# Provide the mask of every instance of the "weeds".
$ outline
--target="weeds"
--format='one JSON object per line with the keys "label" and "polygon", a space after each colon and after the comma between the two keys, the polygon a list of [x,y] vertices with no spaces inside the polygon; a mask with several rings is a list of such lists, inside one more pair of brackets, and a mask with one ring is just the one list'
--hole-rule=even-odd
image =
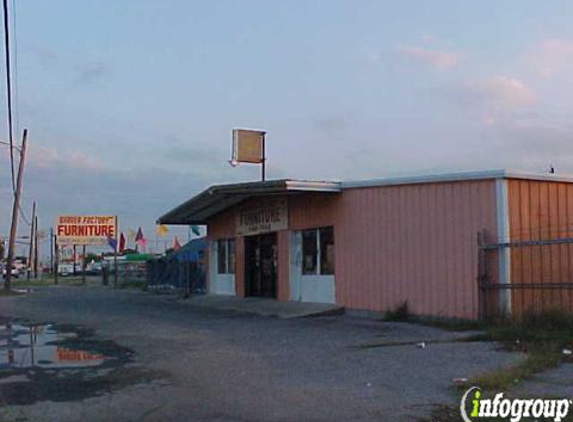
{"label": "weeds", "polygon": [[490,372],[474,378],[469,382],[473,385],[478,385],[486,390],[495,390],[506,389],[524,379],[530,378],[536,374],[558,366],[564,360],[563,349],[573,347],[573,317],[562,312],[554,311],[549,311],[539,314],[527,314],[519,321],[501,321],[487,325],[485,333],[476,336],[475,340],[495,341],[500,343],[509,350],[526,353],[527,357],[523,361],[516,365]]}
{"label": "weeds", "polygon": [[410,313],[408,304],[407,300],[393,310],[387,311],[382,321],[393,322],[403,322],[412,321],[412,316]]}

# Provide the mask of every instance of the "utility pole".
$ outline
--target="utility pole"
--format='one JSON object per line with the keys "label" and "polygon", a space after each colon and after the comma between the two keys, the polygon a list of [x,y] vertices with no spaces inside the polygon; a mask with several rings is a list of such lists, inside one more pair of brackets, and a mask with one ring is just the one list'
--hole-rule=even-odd
{"label": "utility pole", "polygon": [[29,281],[31,276],[32,268],[33,257],[34,245],[35,217],[36,213],[36,203],[34,200],[32,208],[32,217],[30,231],[29,242],[30,240],[29,246],[29,250],[27,266],[27,280]]}
{"label": "utility pole", "polygon": [[86,284],[86,244],[82,245],[82,284]]}
{"label": "utility pole", "polygon": [[10,290],[12,270],[16,237],[20,202],[21,191],[25,159],[27,140],[28,130],[24,128],[22,143],[20,151],[20,157],[16,185],[16,189],[14,196],[10,234],[7,262],[7,267],[5,285],[5,290]]}
{"label": "utility pole", "polygon": [[54,259],[54,284],[56,285],[58,284],[59,260],[59,248],[57,239],[57,235],[55,235],[54,238],[54,250],[55,254]]}
{"label": "utility pole", "polygon": [[34,276],[37,280],[38,276],[38,272],[39,254],[38,230],[38,217],[39,216],[35,215],[35,220],[34,224],[35,228],[34,237],[34,246],[35,244],[34,251]]}
{"label": "utility pole", "polygon": [[54,238],[53,227],[51,227],[50,230],[50,272],[53,273],[54,265]]}

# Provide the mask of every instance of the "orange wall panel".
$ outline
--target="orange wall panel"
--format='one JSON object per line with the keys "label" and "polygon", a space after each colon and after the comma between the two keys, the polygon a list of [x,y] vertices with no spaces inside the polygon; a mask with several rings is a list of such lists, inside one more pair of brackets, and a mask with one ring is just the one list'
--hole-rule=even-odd
{"label": "orange wall panel", "polygon": [[[508,181],[508,206],[510,218],[510,236],[512,241],[529,241],[573,237],[573,184],[554,181],[538,181],[513,179]],[[512,273],[511,282],[516,284],[521,283],[568,283],[573,281],[573,244],[562,244],[511,248]],[[572,291],[563,289],[532,289],[523,288],[512,290],[512,310],[517,316],[530,311],[538,312],[543,309],[554,308],[572,310],[573,300]]]}

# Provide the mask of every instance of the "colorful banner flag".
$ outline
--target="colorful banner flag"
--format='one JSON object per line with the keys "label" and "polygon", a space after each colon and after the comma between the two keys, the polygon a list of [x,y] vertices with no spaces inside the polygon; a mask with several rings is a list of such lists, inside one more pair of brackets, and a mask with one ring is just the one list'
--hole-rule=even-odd
{"label": "colorful banner flag", "polygon": [[109,236],[107,237],[107,241],[110,247],[115,251],[116,251],[117,247],[117,241],[116,239]]}
{"label": "colorful banner flag", "polygon": [[122,253],[124,252],[126,243],[126,239],[123,233],[123,231],[120,235],[119,246],[119,252]]}
{"label": "colorful banner flag", "polygon": [[156,226],[156,232],[158,236],[165,236],[169,231],[167,227],[164,225],[160,224]]}
{"label": "colorful banner flag", "polygon": [[173,242],[172,249],[175,251],[179,250],[181,247],[180,243],[179,242],[177,237],[174,237]]}
{"label": "colorful banner flag", "polygon": [[138,244],[145,239],[143,235],[141,227],[140,226],[135,237],[135,242]]}
{"label": "colorful banner flag", "polygon": [[127,239],[129,242],[133,242],[135,240],[136,232],[132,229],[127,229]]}

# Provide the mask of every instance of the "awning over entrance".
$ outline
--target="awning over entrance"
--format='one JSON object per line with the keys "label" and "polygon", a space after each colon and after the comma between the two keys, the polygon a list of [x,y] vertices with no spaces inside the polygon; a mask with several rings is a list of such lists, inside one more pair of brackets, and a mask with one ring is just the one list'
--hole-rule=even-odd
{"label": "awning over entrance", "polygon": [[213,186],[209,188],[160,217],[157,221],[158,224],[188,225],[193,224],[206,224],[208,219],[216,214],[249,198],[257,196],[280,195],[286,195],[309,192],[335,193],[340,192],[342,188],[340,182],[285,180],[273,180],[261,182],[253,182]]}

